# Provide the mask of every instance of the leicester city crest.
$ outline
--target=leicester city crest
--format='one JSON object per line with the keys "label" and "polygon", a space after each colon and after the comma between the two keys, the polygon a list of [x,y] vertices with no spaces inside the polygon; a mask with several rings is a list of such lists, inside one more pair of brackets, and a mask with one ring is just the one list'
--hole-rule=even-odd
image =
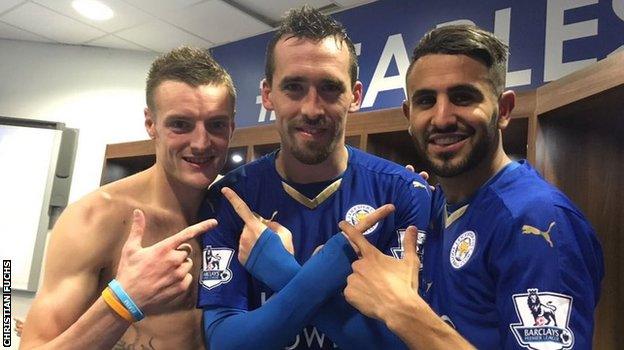
{"label": "leicester city crest", "polygon": [[452,246],[450,252],[449,259],[452,266],[456,269],[463,267],[469,260],[472,256],[474,252],[476,245],[476,233],[473,231],[466,231],[457,237]]}
{"label": "leicester city crest", "polygon": [[569,322],[573,298],[569,296],[561,294],[549,292],[541,292],[537,289],[528,289],[526,293],[512,295],[516,312],[521,323],[510,324],[511,329],[519,344],[525,348],[539,350],[554,350],[571,349],[574,345],[574,335],[569,326]]}
{"label": "leicester city crest", "polygon": [[[367,215],[371,213],[376,209],[371,206],[364,204],[359,204],[350,208],[346,213],[345,220],[351,224],[351,225],[355,225]],[[369,234],[375,230],[379,224],[378,222],[371,227],[362,234],[366,235]]]}
{"label": "leicester city crest", "polygon": [[232,278],[232,272],[229,268],[231,260],[235,250],[228,248],[212,248],[211,246],[207,246],[203,251],[202,258],[202,272],[200,280],[200,284],[209,289],[211,289],[223,284],[228,283]]}

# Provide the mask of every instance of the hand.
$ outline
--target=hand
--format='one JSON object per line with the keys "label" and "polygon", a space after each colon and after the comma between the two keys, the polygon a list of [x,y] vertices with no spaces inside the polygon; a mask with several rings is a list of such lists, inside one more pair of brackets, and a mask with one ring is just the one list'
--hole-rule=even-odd
{"label": "hand", "polygon": [[241,234],[239,244],[238,259],[241,263],[244,266],[255,244],[262,233],[268,227],[277,233],[287,251],[293,254],[294,250],[292,242],[292,235],[290,231],[278,223],[258,216],[252,212],[245,202],[232,190],[227,187],[223,187],[221,192],[231,204],[235,211],[243,221],[245,225]]}
{"label": "hand", "polygon": [[404,236],[404,252],[402,260],[397,259],[384,255],[363,236],[364,231],[345,222],[341,222],[340,227],[359,252],[359,259],[352,264],[353,272],[347,279],[347,286],[344,292],[345,297],[348,302],[362,313],[370,317],[385,320],[389,312],[400,310],[403,302],[412,298],[418,298],[418,276],[420,264],[416,251],[417,229],[413,226],[409,226]]}
{"label": "hand", "polygon": [[15,324],[15,329],[14,327],[15,332],[18,337],[21,337],[22,332],[24,324],[24,322],[23,320],[18,318],[14,318]]}
{"label": "hand", "polygon": [[192,248],[187,242],[202,233],[216,227],[217,223],[214,219],[207,220],[191,226],[149,247],[142,247],[142,241],[146,225],[144,213],[136,208],[133,213],[133,222],[129,236],[122,249],[116,278],[140,309],[147,314],[189,290],[193,276],[189,273],[193,265],[191,258]]}

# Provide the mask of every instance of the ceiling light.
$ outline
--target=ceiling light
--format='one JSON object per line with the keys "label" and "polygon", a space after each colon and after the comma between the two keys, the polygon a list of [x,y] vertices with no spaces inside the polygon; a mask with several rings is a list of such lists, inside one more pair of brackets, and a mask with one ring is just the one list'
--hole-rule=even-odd
{"label": "ceiling light", "polygon": [[231,158],[234,163],[239,163],[243,161],[243,159],[241,155],[237,154],[233,154]]}
{"label": "ceiling light", "polygon": [[114,13],[110,7],[99,1],[95,0],[74,0],[72,3],[72,7],[79,13],[85,17],[92,20],[101,21],[107,20],[113,17]]}

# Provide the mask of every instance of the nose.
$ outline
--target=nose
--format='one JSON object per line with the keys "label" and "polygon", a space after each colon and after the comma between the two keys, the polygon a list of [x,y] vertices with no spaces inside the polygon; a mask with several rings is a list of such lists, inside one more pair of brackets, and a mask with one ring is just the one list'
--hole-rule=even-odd
{"label": "nose", "polygon": [[323,101],[316,88],[312,87],[308,89],[308,90],[302,101],[301,110],[301,114],[305,117],[312,119],[314,119],[324,115]]}
{"label": "nose", "polygon": [[192,152],[201,153],[207,150],[211,146],[212,142],[210,134],[206,128],[202,123],[197,123],[197,124],[192,133],[191,148]]}
{"label": "nose", "polygon": [[456,116],[454,112],[454,107],[447,97],[438,96],[436,103],[432,110],[434,114],[431,120],[431,123],[434,128],[441,130],[443,130],[455,125],[457,121]]}

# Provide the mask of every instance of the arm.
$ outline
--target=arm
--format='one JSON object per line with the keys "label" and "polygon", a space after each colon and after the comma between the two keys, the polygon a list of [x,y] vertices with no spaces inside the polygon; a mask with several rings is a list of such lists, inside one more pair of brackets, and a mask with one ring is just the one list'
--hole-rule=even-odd
{"label": "arm", "polygon": [[[46,258],[45,271],[43,283],[34,301],[27,318],[20,346],[24,349],[38,348],[45,349],[82,349],[86,348],[101,349],[110,349],[128,328],[130,323],[115,315],[99,296],[98,287],[100,270],[104,263],[103,259],[106,248],[104,242],[91,239],[100,229],[100,224],[89,215],[81,202],[67,208],[59,219],[52,232]],[[71,251],[71,259],[66,258]]]}
{"label": "arm", "polygon": [[538,333],[542,329],[549,329],[561,335],[552,341],[560,347],[591,348],[592,344],[595,308],[598,302],[600,284],[604,271],[600,246],[590,225],[580,213],[572,208],[540,203],[521,215],[508,230],[508,234],[501,238],[492,254],[491,265],[496,277],[496,304],[501,320],[500,332],[502,341],[501,347],[507,349],[521,349],[540,338],[526,338],[525,333]]}
{"label": "arm", "polygon": [[[327,242],[324,248],[311,258],[288,284],[261,307],[249,312],[230,309],[228,314],[216,314],[210,309],[204,311],[206,336],[210,348],[221,349],[272,349],[284,346],[308,323],[319,307],[324,302],[341,288],[349,270],[336,269],[337,266],[349,266],[349,258],[345,248],[351,249],[342,236],[336,236]],[[240,336],[233,337],[233,333]]]}
{"label": "arm", "polygon": [[[103,206],[84,201],[69,207],[61,217],[52,233],[46,261],[46,271],[43,285],[34,302],[27,319],[21,344],[21,348],[62,349],[110,349],[126,331],[130,323],[120,317],[109,308],[100,295],[100,287],[108,281],[100,281],[100,274],[103,268],[111,263],[107,261],[116,247],[115,242],[124,226],[111,224],[110,215]],[[204,222],[186,229],[150,247],[144,249],[141,245],[146,219],[138,209],[133,217],[132,229],[122,249],[116,277],[145,314],[150,314],[162,303],[169,301],[189,288],[192,279],[189,273],[192,263],[187,260],[188,252],[175,250],[183,243],[216,224],[212,222]],[[122,222],[123,218],[114,217],[116,221]],[[66,256],[71,252],[71,260]]]}
{"label": "arm", "polygon": [[[341,293],[335,293],[329,300],[321,306],[310,322],[315,325],[326,334],[343,349],[372,349],[387,348],[398,349],[404,347],[399,339],[382,323],[377,320],[369,318],[363,315],[346,302]],[[254,277],[266,284],[274,291],[280,291],[300,271],[301,267],[290,253],[285,249],[277,235],[271,229],[267,229],[262,234],[252,249],[245,267]],[[339,233],[331,239],[343,241],[344,250],[349,252],[354,259],[355,254],[343,235]],[[334,271],[347,271],[347,275],[351,273],[350,263],[353,259],[343,260],[346,266],[334,266]],[[266,223],[276,231],[282,227],[276,223]]]}

